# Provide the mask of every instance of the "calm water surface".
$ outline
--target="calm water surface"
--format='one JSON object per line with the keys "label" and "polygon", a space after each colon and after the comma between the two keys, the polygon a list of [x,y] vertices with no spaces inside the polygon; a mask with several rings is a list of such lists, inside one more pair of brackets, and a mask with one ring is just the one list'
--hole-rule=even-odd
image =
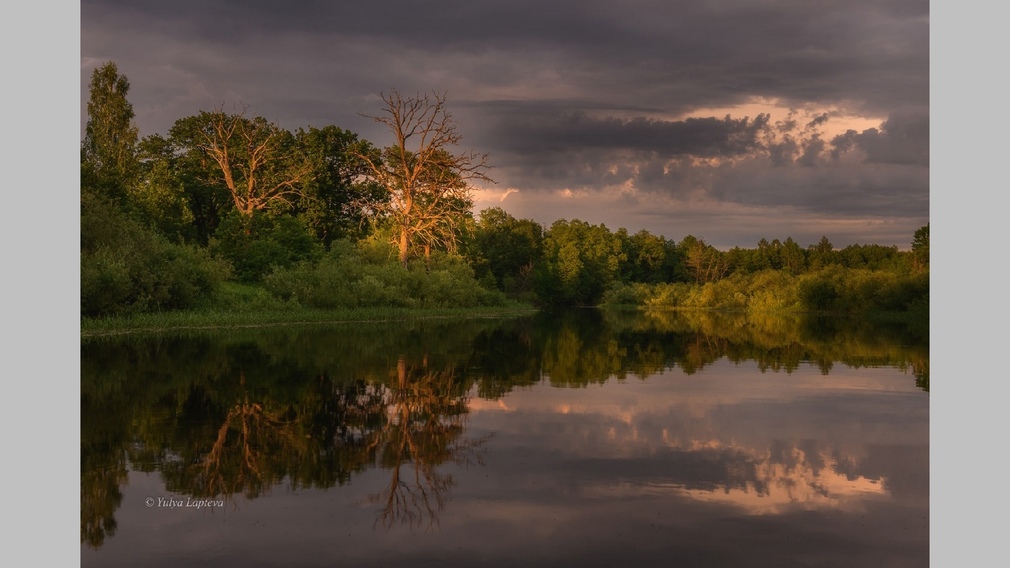
{"label": "calm water surface", "polygon": [[758,319],[726,314],[648,315],[575,310],[517,320],[368,324],[82,341],[81,556],[83,566],[798,566],[928,566],[929,515],[928,339],[908,332],[831,319]]}

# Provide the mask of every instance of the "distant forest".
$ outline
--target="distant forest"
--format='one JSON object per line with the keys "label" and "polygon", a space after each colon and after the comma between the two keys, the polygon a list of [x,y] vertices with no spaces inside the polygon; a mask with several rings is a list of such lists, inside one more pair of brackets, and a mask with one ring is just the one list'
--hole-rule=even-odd
{"label": "distant forest", "polygon": [[86,130],[81,152],[81,316],[91,318],[186,309],[222,309],[242,303],[267,309],[326,309],[373,306],[417,308],[495,306],[517,301],[543,306],[625,305],[656,309],[707,308],[768,311],[879,312],[929,312],[929,225],[909,235],[911,251],[871,244],[835,248],[827,237],[805,247],[790,238],[761,239],[754,247],[721,251],[690,234],[678,242],[642,230],[634,234],[576,220],[559,220],[548,226],[491,207],[473,215],[473,183],[490,180],[487,154],[456,152],[461,138],[441,96],[386,93],[373,120],[387,127],[396,142],[381,149],[354,133],[332,125],[285,130],[265,118],[219,108],[178,119],[167,133],[140,138],[129,98],[130,83],[110,61],[92,73]]}

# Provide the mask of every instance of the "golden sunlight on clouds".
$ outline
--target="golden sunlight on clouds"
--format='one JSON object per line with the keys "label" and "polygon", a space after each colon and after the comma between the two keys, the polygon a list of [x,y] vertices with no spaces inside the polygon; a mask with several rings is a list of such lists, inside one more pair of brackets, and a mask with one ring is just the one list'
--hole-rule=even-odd
{"label": "golden sunlight on clouds", "polygon": [[[727,116],[734,118],[750,117],[752,119],[761,114],[770,114],[770,124],[783,123],[790,121],[796,122],[794,134],[819,132],[822,138],[828,140],[851,129],[860,132],[870,128],[878,128],[886,120],[887,116],[863,116],[837,106],[820,106],[809,104],[798,107],[791,107],[778,99],[755,97],[745,104],[729,107],[698,108],[686,115],[676,116],[674,120],[682,120],[692,117],[713,117],[721,118]],[[812,127],[807,127],[823,115],[827,115],[827,120]]]}

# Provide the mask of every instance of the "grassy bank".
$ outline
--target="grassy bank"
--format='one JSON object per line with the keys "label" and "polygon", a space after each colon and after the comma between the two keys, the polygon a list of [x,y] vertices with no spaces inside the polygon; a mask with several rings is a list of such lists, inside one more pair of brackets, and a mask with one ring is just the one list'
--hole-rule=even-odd
{"label": "grassy bank", "polygon": [[499,307],[454,309],[450,308],[426,309],[396,308],[363,308],[332,310],[322,310],[299,308],[284,310],[269,310],[257,312],[212,309],[140,314],[136,315],[95,319],[81,318],[81,337],[88,337],[119,334],[161,332],[199,329],[232,328],[335,323],[340,322],[372,322],[443,318],[467,318],[510,317],[534,314],[536,309],[526,304],[513,304]]}
{"label": "grassy bank", "polygon": [[507,317],[532,314],[537,310],[528,304],[505,300],[497,306],[457,308],[447,307],[362,307],[323,309],[302,306],[296,301],[284,301],[271,294],[261,286],[227,283],[202,307],[191,309],[141,313],[100,318],[81,318],[81,337],[118,334],[159,332],[185,330],[315,324],[342,322],[363,322],[394,321],[439,318],[472,318]]}

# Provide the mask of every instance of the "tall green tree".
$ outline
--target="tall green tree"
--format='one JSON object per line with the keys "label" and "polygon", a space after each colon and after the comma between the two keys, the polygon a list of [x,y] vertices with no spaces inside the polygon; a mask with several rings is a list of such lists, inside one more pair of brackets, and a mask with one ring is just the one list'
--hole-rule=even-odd
{"label": "tall green tree", "polygon": [[928,223],[914,232],[912,244],[913,261],[914,267],[918,270],[927,269],[929,265],[929,223]]}
{"label": "tall green tree", "polygon": [[782,245],[780,256],[782,263],[782,269],[794,275],[801,273],[806,267],[806,256],[803,250],[791,237],[787,237],[786,241]]}
{"label": "tall green tree", "polygon": [[321,128],[299,129],[295,134],[298,147],[311,169],[310,173],[302,184],[302,196],[295,204],[294,210],[303,217],[321,242],[327,247],[335,240],[345,238],[357,241],[371,232],[371,214],[388,195],[381,186],[363,179],[368,172],[367,165],[358,155],[378,155],[378,150],[367,141],[359,138],[356,134],[332,125]]}
{"label": "tall green tree", "polygon": [[[750,269],[753,272],[769,269],[778,269],[780,266],[777,248],[765,238],[761,238],[757,244],[753,254]],[[776,239],[775,243],[779,243]]]}
{"label": "tall green tree", "polygon": [[517,219],[499,207],[493,207],[481,211],[474,230],[467,256],[478,278],[492,277],[499,289],[509,294],[523,295],[533,291],[535,269],[542,261],[544,241],[544,230],[541,225],[530,219]]}
{"label": "tall green tree", "polygon": [[127,100],[130,84],[126,76],[120,73],[115,63],[110,61],[93,71],[89,88],[90,95],[87,107],[88,116],[82,148],[82,189],[94,190],[122,203],[125,199],[127,188],[134,182],[138,165],[137,155],[138,129],[134,123],[135,116],[132,104]]}
{"label": "tall green tree", "polygon": [[229,191],[220,181],[220,175],[216,165],[201,149],[197,142],[202,123],[197,115],[176,120],[166,137],[156,134],[145,138],[141,144],[143,166],[153,172],[164,172],[168,181],[181,187],[186,206],[192,217],[192,229],[198,243],[207,245],[221,223],[234,207]]}
{"label": "tall green tree", "polygon": [[559,220],[552,224],[545,237],[544,250],[544,261],[537,273],[537,292],[541,301],[552,304],[583,305],[594,305],[599,303],[608,287],[618,279],[621,265],[627,259],[620,237],[612,232],[603,224],[593,225],[581,220]]}
{"label": "tall green tree", "polygon": [[822,236],[817,244],[808,246],[808,253],[809,265],[811,269],[818,269],[831,264],[835,263],[835,259],[836,255],[832,244],[827,236]]}
{"label": "tall green tree", "polygon": [[633,235],[628,235],[627,229],[621,228],[615,233],[622,241],[626,260],[622,262],[620,271],[622,280],[628,282],[658,283],[670,281],[674,276],[675,255],[672,253],[676,243],[667,240],[662,236],[656,236],[643,229]]}
{"label": "tall green tree", "polygon": [[863,245],[859,244],[852,244],[839,251],[839,256],[846,267],[855,269],[864,268],[871,270],[882,270],[895,269],[900,262],[900,256],[896,246],[886,246],[874,244]]}
{"label": "tall green tree", "polygon": [[[198,242],[196,218],[191,208],[191,202],[183,176],[179,170],[179,162],[170,143],[158,134],[143,138],[139,145],[139,155],[140,163],[138,183],[132,186],[128,193],[131,209],[148,225],[154,228],[173,242]],[[206,238],[201,241],[206,244]]]}

